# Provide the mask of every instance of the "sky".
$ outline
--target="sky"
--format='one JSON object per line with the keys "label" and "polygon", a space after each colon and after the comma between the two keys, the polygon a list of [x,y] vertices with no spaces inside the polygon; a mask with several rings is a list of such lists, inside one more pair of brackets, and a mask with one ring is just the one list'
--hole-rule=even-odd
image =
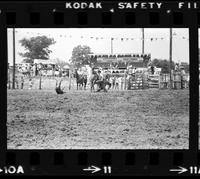
{"label": "sky", "polygon": [[[73,48],[79,45],[86,45],[90,47],[93,53],[111,53],[111,38],[114,38],[113,43],[113,54],[118,53],[142,53],[142,32],[141,28],[15,28],[15,39],[16,59],[16,63],[21,63],[23,59],[18,53],[24,53],[25,49],[20,45],[19,40],[25,38],[29,38],[44,35],[55,39],[56,43],[50,46],[50,50],[53,52],[50,55],[50,59],[59,59],[68,62],[71,57]],[[145,44],[144,51],[151,54],[152,61],[154,58],[165,59],[169,60],[169,28],[145,28],[144,31],[145,40]],[[172,58],[173,61],[178,62],[189,62],[189,28],[174,28],[173,31]],[[13,29],[9,28],[7,29],[8,49],[8,62],[12,65],[13,57]]]}

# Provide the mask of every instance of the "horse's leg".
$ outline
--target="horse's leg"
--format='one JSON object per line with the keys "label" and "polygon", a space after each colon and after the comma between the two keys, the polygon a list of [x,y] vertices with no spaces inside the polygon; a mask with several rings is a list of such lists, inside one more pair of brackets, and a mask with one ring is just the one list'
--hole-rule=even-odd
{"label": "horse's leg", "polygon": [[84,90],[86,90],[87,83],[87,79],[86,78],[84,85]]}
{"label": "horse's leg", "polygon": [[111,83],[109,83],[109,88],[108,91],[111,87]]}
{"label": "horse's leg", "polygon": [[92,82],[90,80],[90,90],[92,93]]}
{"label": "horse's leg", "polygon": [[94,89],[94,84],[95,83],[91,82],[91,93]]}
{"label": "horse's leg", "polygon": [[97,92],[100,92],[103,88],[104,90],[104,85],[102,81],[99,83],[98,84],[98,88]]}
{"label": "horse's leg", "polygon": [[104,92],[107,92],[106,87],[107,83],[106,82],[102,82],[102,90],[104,90]]}
{"label": "horse's leg", "polygon": [[108,88],[108,91],[111,87],[111,83],[107,82],[106,85],[110,86]]}
{"label": "horse's leg", "polygon": [[101,90],[101,88],[100,88],[95,92],[100,92]]}
{"label": "horse's leg", "polygon": [[103,88],[104,92],[107,92],[106,85],[104,83]]}
{"label": "horse's leg", "polygon": [[99,90],[100,92],[99,83],[95,83],[97,86],[97,90],[95,91],[94,85],[93,83],[93,88],[95,92],[99,92]]}

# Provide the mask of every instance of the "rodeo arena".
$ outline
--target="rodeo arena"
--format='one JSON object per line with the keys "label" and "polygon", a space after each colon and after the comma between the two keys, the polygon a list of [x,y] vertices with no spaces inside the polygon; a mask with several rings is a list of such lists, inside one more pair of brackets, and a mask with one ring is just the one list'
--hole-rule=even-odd
{"label": "rodeo arena", "polygon": [[[7,89],[7,148],[10,149],[122,149],[189,149],[189,95],[190,77],[188,72],[184,68],[183,62],[177,63],[174,66],[170,65],[169,73],[163,73],[164,70],[154,65],[150,53],[135,53],[110,53],[104,54],[92,53],[88,54],[91,63],[87,65],[74,65],[70,62],[65,64],[56,62],[54,59],[35,59],[30,63],[18,63],[8,64]],[[172,55],[168,61],[172,64],[173,57]]]}

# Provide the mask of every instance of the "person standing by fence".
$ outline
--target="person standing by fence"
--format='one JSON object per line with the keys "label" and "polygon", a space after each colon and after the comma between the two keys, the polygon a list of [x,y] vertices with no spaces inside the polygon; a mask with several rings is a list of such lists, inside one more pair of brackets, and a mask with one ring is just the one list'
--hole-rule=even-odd
{"label": "person standing by fence", "polygon": [[109,81],[111,84],[112,87],[112,81],[113,77],[111,76],[110,75]]}
{"label": "person standing by fence", "polygon": [[32,89],[33,83],[32,78],[29,78],[29,89]]}
{"label": "person standing by fence", "polygon": [[151,74],[154,75],[155,69],[155,68],[152,64],[151,69]]}
{"label": "person standing by fence", "polygon": [[110,79],[111,80],[112,88],[113,90],[115,86],[115,79],[113,75]]}
{"label": "person standing by fence", "polygon": [[121,89],[124,90],[125,88],[125,77],[123,77],[125,76],[121,77]]}
{"label": "person standing by fence", "polygon": [[119,81],[119,77],[116,77],[115,75],[116,80],[115,78],[115,89],[118,90],[119,90],[119,85],[120,85]]}
{"label": "person standing by fence", "polygon": [[131,75],[127,74],[125,79],[126,81],[125,90],[126,88],[126,90],[130,88],[130,79]]}
{"label": "person standing by fence", "polygon": [[24,79],[22,75],[21,77],[21,89],[23,89],[24,85]]}
{"label": "person standing by fence", "polygon": [[186,75],[184,68],[183,66],[182,68],[180,68],[181,82],[181,89],[186,88],[186,77],[185,79]]}
{"label": "person standing by fence", "polygon": [[113,78],[113,89],[116,89],[116,85],[117,77],[115,75]]}
{"label": "person standing by fence", "polygon": [[19,89],[19,85],[18,78],[16,75],[15,78],[16,88]]}
{"label": "person standing by fence", "polygon": [[175,65],[175,72],[178,72],[179,70],[179,64],[177,62]]}
{"label": "person standing by fence", "polygon": [[123,77],[120,77],[120,87],[122,91],[123,89]]}
{"label": "person standing by fence", "polygon": [[33,76],[36,76],[36,64],[34,64],[32,68],[32,72]]}

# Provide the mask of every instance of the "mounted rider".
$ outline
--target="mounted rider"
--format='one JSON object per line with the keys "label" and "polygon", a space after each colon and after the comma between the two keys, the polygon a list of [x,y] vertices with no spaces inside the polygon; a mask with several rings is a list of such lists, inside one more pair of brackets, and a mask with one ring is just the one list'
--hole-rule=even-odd
{"label": "mounted rider", "polygon": [[100,68],[97,73],[98,77],[99,82],[100,81],[103,81],[104,77],[103,76],[102,70]]}
{"label": "mounted rider", "polygon": [[100,68],[97,73],[97,79],[96,83],[100,84],[99,85],[99,90],[98,90],[99,92],[102,88],[105,92],[106,91],[105,87],[105,83],[106,79],[104,76],[103,72]]}

